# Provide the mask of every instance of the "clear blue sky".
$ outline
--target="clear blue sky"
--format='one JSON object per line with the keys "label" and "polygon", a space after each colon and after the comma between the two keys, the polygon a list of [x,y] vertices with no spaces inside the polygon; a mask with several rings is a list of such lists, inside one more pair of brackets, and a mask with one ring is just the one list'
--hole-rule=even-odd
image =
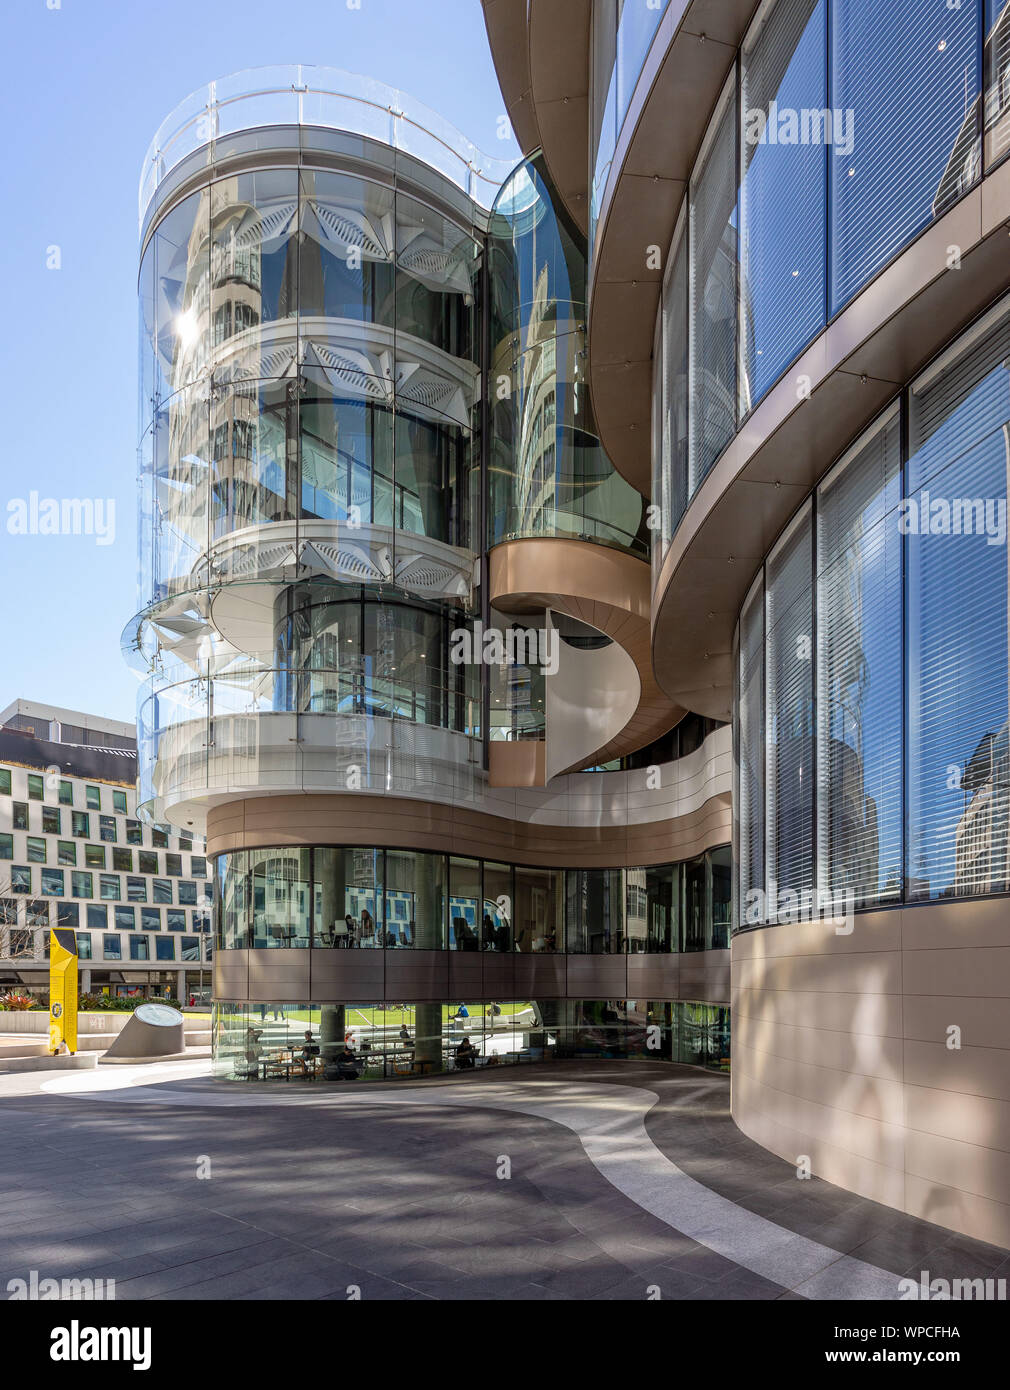
{"label": "clear blue sky", "polygon": [[[291,62],[326,64],[379,78],[435,109],[490,155],[519,157],[515,145],[496,138],[503,107],[486,39],[479,0],[365,0],[350,10],[343,0],[63,0],[52,10],[46,0],[0,0],[0,41],[6,54],[2,91],[6,225],[0,248],[0,275],[8,296],[2,354],[4,444],[0,490],[0,575],[5,613],[0,707],[19,696],[133,720],[138,682],[120,655],[120,631],[134,609],[136,587],[137,189],[143,155],[162,118],[186,95],[209,80],[246,67]],[[9,534],[8,502],[36,490],[41,498],[115,498],[116,540],[105,548],[86,536]],[[62,268],[46,269],[46,248],[60,246]]]}

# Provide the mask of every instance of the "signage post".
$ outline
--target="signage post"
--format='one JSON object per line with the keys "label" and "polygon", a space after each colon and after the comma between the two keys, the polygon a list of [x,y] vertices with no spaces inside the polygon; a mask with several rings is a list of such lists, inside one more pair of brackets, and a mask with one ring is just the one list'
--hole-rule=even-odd
{"label": "signage post", "polygon": [[69,1053],[77,1052],[78,960],[75,932],[71,929],[58,928],[50,930],[50,1005],[49,1050],[56,1055],[64,1042]]}

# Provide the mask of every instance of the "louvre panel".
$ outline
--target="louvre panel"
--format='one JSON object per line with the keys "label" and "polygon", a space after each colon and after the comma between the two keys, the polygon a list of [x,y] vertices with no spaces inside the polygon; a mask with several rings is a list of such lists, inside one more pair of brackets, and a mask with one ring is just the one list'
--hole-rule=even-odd
{"label": "louvre panel", "polygon": [[911,390],[907,578],[908,672],[907,787],[909,836],[906,864],[909,897],[925,898],[1003,890],[1007,883],[1007,581],[1006,502],[1010,431],[1010,372],[1007,365],[1008,323],[1002,319]]}
{"label": "louvre panel", "polygon": [[767,561],[766,573],[767,671],[767,883],[769,915],[773,917],[783,894],[808,894],[813,888],[813,780],[812,540],[811,509],[808,503]]}
{"label": "louvre panel", "polygon": [[817,739],[817,816],[818,886],[833,897],[860,907],[898,899],[901,891],[901,717],[902,699],[901,541],[897,522],[900,497],[900,424],[896,408],[845,458],[819,488],[817,507]]}
{"label": "louvre panel", "polygon": [[691,401],[690,488],[692,496],[734,434],[736,423],[736,321],[738,240],[736,196],[737,139],[734,70],[723,95],[721,113],[713,128],[713,138],[690,190],[690,233],[691,237],[690,302],[691,329],[690,362]]}

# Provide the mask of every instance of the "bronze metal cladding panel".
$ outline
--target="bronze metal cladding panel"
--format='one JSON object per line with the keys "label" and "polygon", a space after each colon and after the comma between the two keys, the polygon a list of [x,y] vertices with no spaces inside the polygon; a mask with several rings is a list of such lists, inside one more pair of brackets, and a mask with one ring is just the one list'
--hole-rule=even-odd
{"label": "bronze metal cladding panel", "polygon": [[730,953],[728,949],[685,954],[680,957],[680,998],[717,1003],[728,1003],[730,998]]}
{"label": "bronze metal cladding panel", "polygon": [[680,958],[677,954],[630,954],[627,959],[627,986],[629,998],[642,999],[671,1000],[679,998]]}
{"label": "bronze metal cladding panel", "polygon": [[567,997],[583,999],[627,998],[627,961],[625,956],[570,954],[567,958]]}
{"label": "bronze metal cladding panel", "polygon": [[443,1000],[449,997],[449,952],[411,949],[394,949],[386,952],[385,978],[386,986],[386,999],[390,1001],[424,1001]]}
{"label": "bronze metal cladding panel", "polygon": [[483,996],[483,972],[480,952],[458,951],[449,953],[448,986],[448,997],[453,1000],[480,1000]]}
{"label": "bronze metal cladding panel", "polygon": [[219,949],[215,951],[213,973],[215,999],[243,1001],[248,997],[249,972],[248,967],[248,952],[244,950],[223,950]]}
{"label": "bronze metal cladding panel", "polygon": [[354,1001],[380,1002],[385,999],[384,951],[376,949],[332,949],[316,948],[311,951],[311,994],[304,996],[314,1002],[329,1002]]}
{"label": "bronze metal cladding panel", "polygon": [[566,969],[567,955],[539,954],[516,954],[514,958],[514,998],[522,1000],[529,999],[533,1000],[563,998],[566,993]]}
{"label": "bronze metal cladding panel", "polygon": [[493,1000],[510,1000],[515,998],[515,953],[502,953],[486,952],[482,954],[483,972],[483,998]]}
{"label": "bronze metal cladding panel", "polygon": [[272,949],[252,949],[248,951],[249,965],[249,999],[258,1002],[307,1002],[311,999],[309,949],[276,948]]}
{"label": "bronze metal cladding panel", "polygon": [[[614,826],[570,826],[514,821],[482,812],[396,797],[346,794],[287,796],[250,799],[208,811],[208,855],[241,849],[304,844],[370,845],[462,854],[542,867],[620,867],[665,863],[689,857],[730,840],[731,823],[728,794],[718,793],[690,814],[666,820]],[[219,831],[219,817],[228,810],[228,824],[240,826],[239,830]],[[250,809],[240,822],[236,820],[235,805]]]}

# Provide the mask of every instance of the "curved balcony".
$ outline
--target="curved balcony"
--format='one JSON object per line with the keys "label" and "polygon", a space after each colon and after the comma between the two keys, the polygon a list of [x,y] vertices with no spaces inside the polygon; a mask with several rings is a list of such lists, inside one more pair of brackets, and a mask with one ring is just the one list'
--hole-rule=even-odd
{"label": "curved balcony", "polygon": [[142,225],[154,197],[177,168],[201,151],[209,164],[218,156],[220,143],[240,133],[268,127],[309,126],[362,136],[408,155],[442,174],[482,207],[488,209],[511,168],[511,160],[486,155],[434,111],[385,83],[325,65],[281,64],[241,70],[195,90],[166,117],[151,142],[144,161],[139,190],[139,216]]}
{"label": "curved balcony", "polygon": [[662,693],[653,676],[649,645],[649,568],[646,563],[617,551],[574,540],[526,540],[510,541],[491,550],[489,566],[490,602],[508,613],[561,612],[612,639],[610,644],[594,650],[576,650],[560,644],[562,666],[547,691],[545,772],[547,779],[577,767],[608,761],[642,748],[672,727],[685,712]]}

